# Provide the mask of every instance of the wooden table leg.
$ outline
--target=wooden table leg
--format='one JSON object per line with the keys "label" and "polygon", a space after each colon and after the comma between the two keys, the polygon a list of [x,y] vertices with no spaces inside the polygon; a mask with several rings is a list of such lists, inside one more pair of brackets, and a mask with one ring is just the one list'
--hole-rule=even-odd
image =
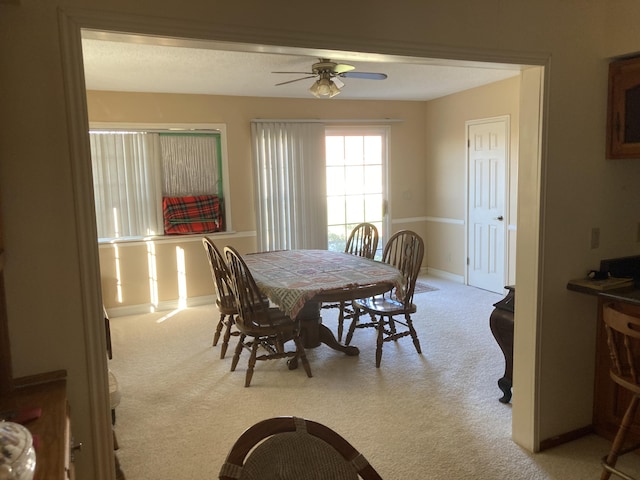
{"label": "wooden table leg", "polygon": [[359,355],[359,349],[354,346],[349,346],[339,343],[329,328],[322,324],[320,312],[320,302],[307,302],[297,317],[301,323],[301,334],[303,338],[303,343],[305,348],[315,348],[322,344],[324,344],[335,350],[340,351],[350,356],[355,356]]}

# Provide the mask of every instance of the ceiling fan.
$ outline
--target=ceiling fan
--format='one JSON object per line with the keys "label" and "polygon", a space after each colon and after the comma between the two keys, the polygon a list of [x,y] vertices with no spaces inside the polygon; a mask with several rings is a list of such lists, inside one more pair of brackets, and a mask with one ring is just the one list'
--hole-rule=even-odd
{"label": "ceiling fan", "polygon": [[278,86],[312,78],[317,78],[309,90],[315,97],[333,97],[339,94],[341,88],[345,85],[339,78],[355,78],[377,80],[383,80],[387,78],[387,75],[383,73],[359,72],[354,71],[355,67],[351,65],[337,63],[327,59],[319,59],[319,62],[313,64],[310,72],[271,72],[278,74],[300,74],[306,76],[276,84]]}

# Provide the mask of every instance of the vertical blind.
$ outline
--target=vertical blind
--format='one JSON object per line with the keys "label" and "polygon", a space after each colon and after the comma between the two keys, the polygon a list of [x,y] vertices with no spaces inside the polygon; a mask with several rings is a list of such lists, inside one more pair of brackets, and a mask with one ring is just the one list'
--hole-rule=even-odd
{"label": "vertical blind", "polygon": [[107,134],[91,133],[90,137],[97,227],[99,238],[111,238],[160,234],[163,230],[161,203],[148,200],[162,197],[160,158],[160,146],[158,136],[144,133],[113,133]]}
{"label": "vertical blind", "polygon": [[324,125],[320,123],[308,123],[253,121],[252,126],[254,169],[254,183],[256,187],[256,217],[258,244],[259,251],[283,249],[327,249],[326,177]]}

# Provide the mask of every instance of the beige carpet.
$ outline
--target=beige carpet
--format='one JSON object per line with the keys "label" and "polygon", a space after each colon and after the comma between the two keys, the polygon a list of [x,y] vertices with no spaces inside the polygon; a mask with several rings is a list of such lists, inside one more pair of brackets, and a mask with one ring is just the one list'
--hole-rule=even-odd
{"label": "beige carpet", "polygon": [[[495,383],[505,370],[502,355],[490,332],[488,318],[499,295],[436,278],[425,278],[425,283],[438,289],[416,295],[418,312],[414,317],[424,353],[418,356],[409,338],[385,345],[381,369],[374,368],[375,338],[371,329],[357,331],[353,343],[362,349],[359,357],[348,357],[323,346],[307,352],[314,378],[307,378],[303,369],[288,371],[285,361],[258,362],[250,389],[243,387],[247,354],[241,358],[237,372],[229,372],[231,354],[221,361],[218,347],[210,347],[217,312],[213,306],[111,319],[114,356],[109,365],[119,380],[123,400],[117,410],[118,457],[128,480],[215,479],[232,443],[249,425],[268,417],[291,414],[316,420],[336,430],[358,448],[385,479],[556,479],[561,480],[599,478],[599,460],[610,444],[593,435],[534,456],[511,441],[511,406],[497,402],[501,394]],[[335,327],[333,313],[323,312],[325,324]]]}

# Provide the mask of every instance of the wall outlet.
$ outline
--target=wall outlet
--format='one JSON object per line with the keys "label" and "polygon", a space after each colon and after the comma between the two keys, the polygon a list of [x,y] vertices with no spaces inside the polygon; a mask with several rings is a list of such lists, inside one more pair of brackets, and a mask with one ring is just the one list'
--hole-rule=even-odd
{"label": "wall outlet", "polygon": [[593,227],[591,230],[591,249],[595,249],[599,248],[600,240],[600,228],[598,227]]}

